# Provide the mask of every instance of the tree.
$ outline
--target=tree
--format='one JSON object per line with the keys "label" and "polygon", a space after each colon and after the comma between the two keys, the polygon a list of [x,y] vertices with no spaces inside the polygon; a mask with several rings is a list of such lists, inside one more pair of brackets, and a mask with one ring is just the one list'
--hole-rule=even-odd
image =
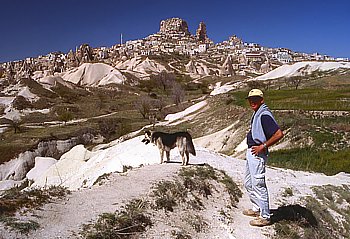
{"label": "tree", "polygon": [[27,108],[31,108],[32,106],[31,102],[26,99],[26,98],[20,95],[18,95],[13,102],[14,109],[15,108],[19,110],[23,110]]}
{"label": "tree", "polygon": [[293,76],[289,78],[291,79],[290,80],[291,84],[295,86],[295,90],[297,90],[299,86],[302,81],[302,77],[300,76]]}
{"label": "tree", "polygon": [[66,126],[66,124],[67,122],[73,119],[73,114],[68,110],[64,110],[58,114],[58,118],[61,122],[62,120]]}
{"label": "tree", "polygon": [[253,81],[249,81],[246,83],[249,88],[251,89],[258,88],[256,89],[261,89],[265,91],[267,90],[269,85],[268,84],[266,81],[258,80],[251,80]]}
{"label": "tree", "polygon": [[185,92],[179,83],[175,82],[173,84],[172,90],[172,94],[173,102],[177,105],[178,105],[184,100],[185,96]]}
{"label": "tree", "polygon": [[175,82],[175,75],[173,73],[169,73],[165,71],[161,71],[159,75],[155,76],[155,79],[160,88],[166,91],[167,88],[172,85],[173,82]]}
{"label": "tree", "polygon": [[297,90],[302,81],[303,77],[302,79],[302,76],[292,76],[290,77],[285,79],[287,85],[293,87],[291,86],[295,87],[295,90]]}
{"label": "tree", "polygon": [[135,108],[140,112],[144,119],[146,119],[147,118],[151,108],[151,99],[149,97],[145,96],[141,96],[135,103]]}
{"label": "tree", "polygon": [[16,133],[21,131],[21,129],[22,121],[19,119],[15,118],[12,120],[10,120],[10,127],[14,129],[14,133],[16,134]]}
{"label": "tree", "polygon": [[113,119],[103,119],[98,122],[99,129],[102,136],[109,140],[112,135],[116,132],[117,122]]}

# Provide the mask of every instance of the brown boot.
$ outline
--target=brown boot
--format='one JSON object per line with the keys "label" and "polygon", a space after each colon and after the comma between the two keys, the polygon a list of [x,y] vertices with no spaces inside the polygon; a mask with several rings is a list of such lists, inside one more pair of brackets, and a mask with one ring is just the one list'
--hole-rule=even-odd
{"label": "brown boot", "polygon": [[260,212],[259,211],[255,211],[251,209],[247,209],[243,211],[243,215],[254,217],[258,217],[260,216]]}
{"label": "brown boot", "polygon": [[271,225],[271,221],[270,219],[266,219],[261,217],[259,217],[255,219],[250,221],[250,225],[253,226],[261,227]]}

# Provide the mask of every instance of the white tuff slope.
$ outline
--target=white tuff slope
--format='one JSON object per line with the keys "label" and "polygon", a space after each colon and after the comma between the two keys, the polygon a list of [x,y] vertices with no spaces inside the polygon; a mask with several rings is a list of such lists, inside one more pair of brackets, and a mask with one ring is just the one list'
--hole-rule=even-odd
{"label": "white tuff slope", "polygon": [[166,71],[166,68],[162,65],[153,60],[151,60],[147,58],[143,61],[141,57],[135,57],[133,58],[125,61],[121,61],[116,64],[116,68],[120,70],[126,71],[132,74],[136,74],[136,76],[145,77],[152,73],[159,73],[163,71]]}
{"label": "white tuff slope", "polygon": [[[180,156],[176,149],[171,152],[171,163],[159,165],[159,153],[157,147],[150,145],[144,145],[141,141],[142,136],[122,142],[110,148],[101,151],[88,159],[87,165],[91,159],[95,164],[93,168],[76,162],[72,157],[69,164],[67,158],[67,164],[74,172],[70,172],[71,178],[77,179],[84,172],[88,175],[90,170],[95,170],[101,173],[101,169],[113,171],[113,167],[117,168],[122,160],[124,165],[138,165],[142,163],[149,166],[134,169],[124,175],[112,174],[102,186],[96,185],[87,190],[74,191],[65,202],[46,205],[44,210],[37,212],[40,217],[37,219],[42,226],[41,230],[34,231],[29,238],[50,238],[54,237],[68,238],[72,231],[79,231],[79,225],[96,219],[97,215],[107,212],[113,212],[126,202],[136,197],[142,197],[148,194],[152,184],[162,180],[171,180],[171,176],[180,168]],[[207,215],[212,215],[209,221],[211,230],[207,233],[212,233],[212,229],[221,238],[268,238],[271,228],[255,228],[248,225],[251,218],[242,215],[242,210],[251,206],[245,191],[242,187],[246,161],[219,154],[196,145],[197,157],[191,155],[190,163],[196,165],[209,164],[215,168],[223,170],[236,182],[240,185],[244,194],[237,207],[232,209],[231,225],[217,220],[219,209],[227,206],[215,204],[215,210],[207,212]],[[343,173],[333,176],[328,176],[318,173],[298,172],[290,170],[267,168],[267,183],[271,200],[271,208],[276,209],[281,205],[297,204],[300,197],[313,195],[311,187],[330,184],[335,185],[350,185],[350,176]],[[293,196],[286,198],[281,195],[286,188],[292,188]],[[82,146],[75,154],[82,158],[85,154]],[[62,171],[61,178],[65,180],[66,173]],[[159,231],[155,233],[159,236],[166,232]],[[74,182],[67,178],[67,182]],[[57,166],[59,170],[64,168]],[[49,182],[53,178],[47,178]],[[77,176],[73,176],[76,171]],[[87,178],[88,182],[93,182]]]}
{"label": "white tuff slope", "polygon": [[120,71],[113,67],[103,63],[85,63],[80,66],[66,72],[62,74],[62,78],[66,81],[72,82],[72,83],[85,86],[101,86],[110,84],[114,83],[115,84],[122,84],[126,79]]}
{"label": "white tuff slope", "polygon": [[350,68],[350,63],[348,62],[298,62],[291,65],[284,65],[277,68],[261,76],[254,78],[254,80],[265,80],[281,78],[286,77],[298,76],[311,74],[312,72],[319,71],[328,71],[335,70],[343,68],[348,69]]}

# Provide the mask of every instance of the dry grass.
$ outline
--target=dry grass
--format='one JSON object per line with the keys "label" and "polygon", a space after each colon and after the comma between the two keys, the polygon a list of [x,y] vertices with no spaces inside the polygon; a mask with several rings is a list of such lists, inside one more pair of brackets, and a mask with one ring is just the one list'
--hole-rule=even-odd
{"label": "dry grass", "polygon": [[16,231],[22,234],[28,234],[32,230],[37,230],[40,226],[38,223],[32,220],[20,220],[16,218],[16,213],[25,214],[30,211],[32,211],[53,200],[63,198],[70,193],[66,188],[56,186],[52,186],[48,188],[43,190],[39,189],[21,190],[25,185],[22,187],[15,187],[10,189],[3,192],[0,198],[0,220],[4,225],[7,228],[13,231]]}
{"label": "dry grass", "polygon": [[[143,238],[151,226],[157,226],[161,223],[165,223],[170,226],[169,233],[172,238],[191,238],[197,233],[203,233],[208,229],[209,221],[200,212],[205,209],[206,201],[210,199],[213,194],[218,193],[219,187],[223,197],[236,198],[235,204],[242,193],[238,187],[224,172],[216,170],[208,165],[203,166],[194,166],[183,168],[179,171],[178,176],[172,181],[162,181],[155,184],[154,185],[149,196],[141,199],[136,199],[129,202],[120,210],[115,213],[105,213],[100,215],[97,221],[84,225],[79,235],[85,238],[93,239],[102,238],[139,238],[142,233]],[[227,205],[228,208],[233,205]]]}
{"label": "dry grass", "polygon": [[349,238],[350,228],[350,206],[349,187],[345,185],[343,186],[337,186],[327,185],[320,187],[312,187],[316,197],[309,196],[301,199],[305,207],[298,205],[287,206],[279,208],[279,211],[274,212],[274,216],[279,215],[281,216],[274,222],[275,235],[272,237],[277,239],[303,238]]}

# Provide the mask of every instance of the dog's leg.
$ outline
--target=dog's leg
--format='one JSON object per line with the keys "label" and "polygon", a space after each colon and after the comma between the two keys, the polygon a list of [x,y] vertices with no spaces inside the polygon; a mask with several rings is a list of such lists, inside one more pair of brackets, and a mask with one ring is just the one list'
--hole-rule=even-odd
{"label": "dog's leg", "polygon": [[166,151],[167,162],[171,161],[170,160],[170,151]]}
{"label": "dog's leg", "polygon": [[185,165],[185,162],[184,151],[179,149],[179,152],[181,156],[182,161],[182,165]]}
{"label": "dog's leg", "polygon": [[160,149],[161,165],[163,162],[164,150],[162,149]]}
{"label": "dog's leg", "polygon": [[187,150],[185,151],[186,159],[185,165],[188,165],[189,161],[189,152]]}

